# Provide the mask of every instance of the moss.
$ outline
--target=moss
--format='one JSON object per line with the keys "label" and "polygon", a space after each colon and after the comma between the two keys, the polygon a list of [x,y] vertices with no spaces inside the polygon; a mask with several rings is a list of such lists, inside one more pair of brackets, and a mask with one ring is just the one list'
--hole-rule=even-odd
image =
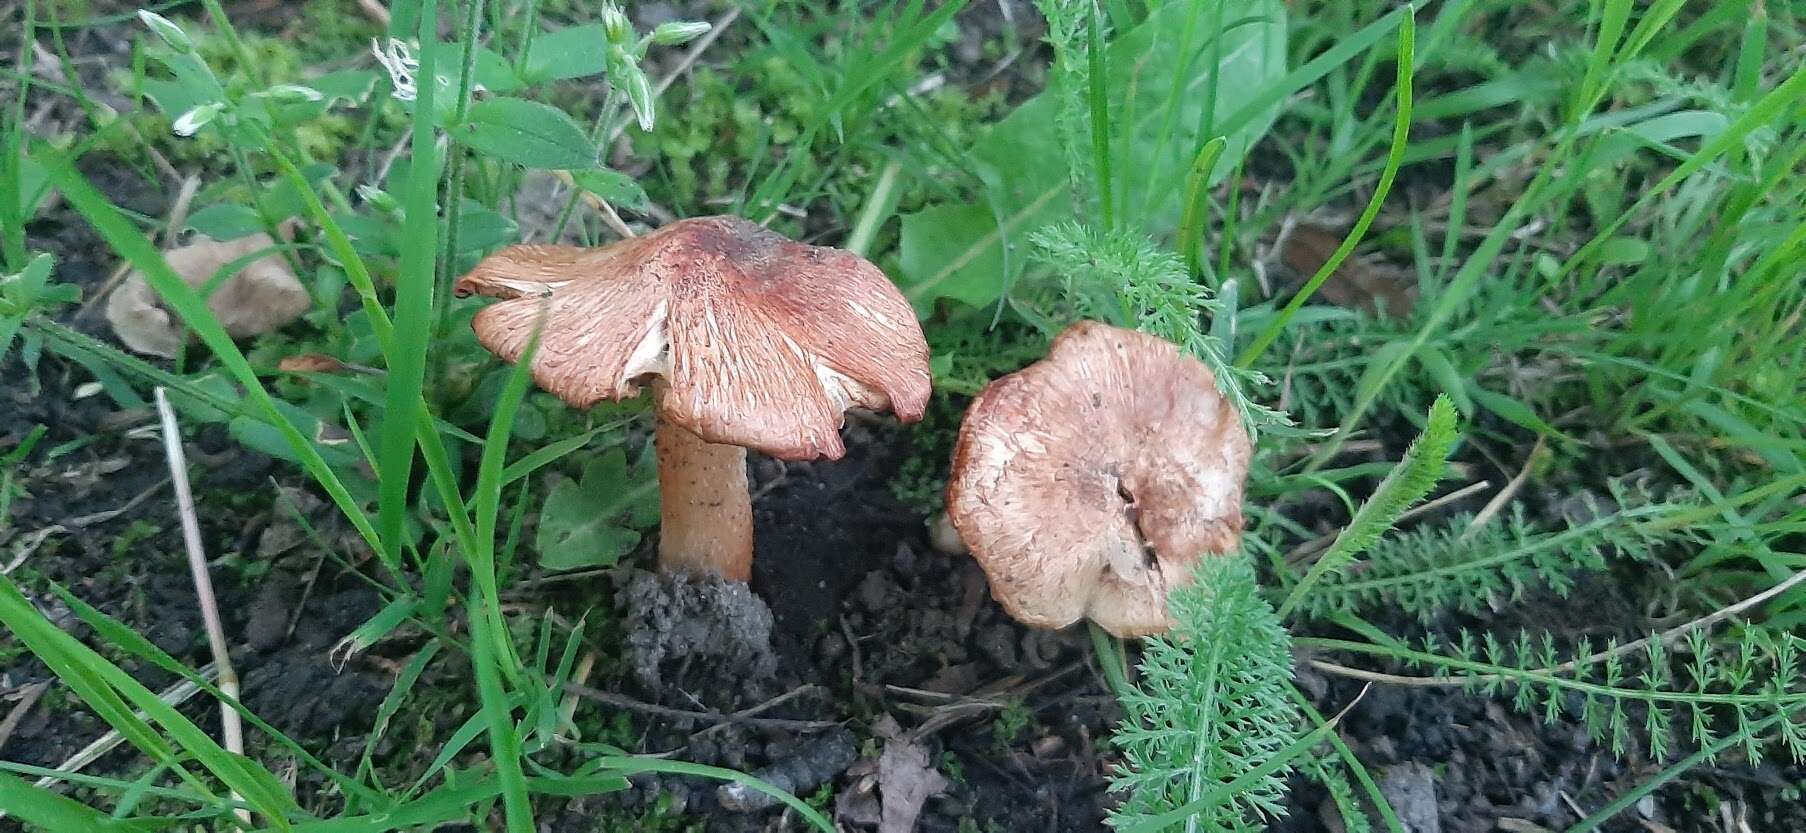
{"label": "moss", "polygon": [[669,795],[660,795],[649,809],[637,811],[622,811],[598,819],[595,829],[602,833],[700,833],[704,828],[702,822],[677,810]]}
{"label": "moss", "polygon": [[[998,96],[971,98],[962,92],[939,90],[915,97],[922,112],[900,105],[885,105],[864,125],[827,120],[827,93],[779,52],[763,50],[750,53],[730,70],[699,69],[661,100],[662,112],[652,133],[635,136],[636,156],[659,165],[644,184],[655,201],[679,209],[680,214],[722,210],[716,199],[752,190],[780,165],[793,164],[797,188],[817,188],[815,192],[783,195],[788,202],[804,201],[811,216],[828,216],[850,226],[894,153],[893,146],[920,145],[928,132],[955,149],[977,136],[986,122],[1006,109]],[[915,177],[906,177],[898,196],[899,213],[924,206],[940,191]],[[892,76],[875,84],[877,90],[901,89],[924,73],[923,60],[900,62]],[[801,156],[798,145],[811,125],[824,122],[830,126],[813,139],[813,149]],[[875,242],[874,251],[883,251],[894,245],[894,230],[885,229]],[[931,167],[926,174],[940,180],[955,179],[957,174]],[[845,45],[830,41],[827,58],[832,62]]]}
{"label": "moss", "polygon": [[1021,702],[1016,700],[1005,706],[993,721],[993,740],[1001,754],[1025,735],[1034,722],[1034,712]]}
{"label": "moss", "polygon": [[137,520],[132,523],[115,538],[110,549],[111,560],[115,565],[125,562],[128,558],[138,560],[138,554],[132,551],[140,543],[152,539],[162,532],[162,528],[145,520]]}
{"label": "moss", "polygon": [[309,63],[342,59],[348,54],[355,54],[367,50],[372,39],[382,36],[386,32],[360,10],[355,0],[308,0],[303,7],[299,30],[306,33],[304,37],[296,38],[302,57]]}

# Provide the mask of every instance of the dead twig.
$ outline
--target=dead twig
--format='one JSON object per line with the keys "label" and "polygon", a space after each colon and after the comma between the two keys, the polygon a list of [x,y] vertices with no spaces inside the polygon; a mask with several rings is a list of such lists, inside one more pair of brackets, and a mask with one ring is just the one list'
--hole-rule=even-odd
{"label": "dead twig", "polygon": [[805,684],[754,706],[735,712],[728,716],[730,720],[703,729],[691,735],[691,741],[716,733],[737,722],[753,718],[804,695],[816,693],[824,690],[821,686],[813,684]]}
{"label": "dead twig", "polygon": [[[174,484],[184,543],[212,656],[218,671],[218,688],[231,701],[239,700],[239,681],[232,664],[209,572],[189,481],[178,422],[163,387],[154,389],[155,404],[161,419],[164,443],[171,479]],[[220,704],[224,747],[234,755],[244,755],[244,744],[241,717],[226,701]],[[240,808],[237,812],[240,821],[249,824],[251,820],[248,809]]]}
{"label": "dead twig", "polygon": [[574,683],[566,682],[565,690],[589,700],[630,710],[672,719],[686,719],[716,724],[725,723],[736,723],[763,728],[790,731],[816,731],[840,725],[839,721],[800,720],[754,717],[741,717],[736,714],[726,714],[678,709],[644,702],[636,699]]}
{"label": "dead twig", "polygon": [[1467,541],[1501,511],[1526,483],[1534,465],[1540,460],[1545,449],[1545,437],[1540,435],[1520,470],[1497,495],[1493,497],[1471,521],[1459,537],[1458,541]]}
{"label": "dead twig", "polygon": [[947,727],[986,713],[1003,709],[1010,703],[1046,686],[1087,666],[1087,662],[1081,659],[1054,670],[1038,678],[1025,681],[1018,677],[1010,677],[992,683],[971,694],[932,709],[927,720],[908,734],[911,741],[919,741]]}
{"label": "dead twig", "polygon": [[47,680],[25,686],[20,691],[18,700],[3,720],[0,720],[0,750],[3,748],[22,720],[50,686],[51,682]]}
{"label": "dead twig", "polygon": [[128,512],[170,484],[171,478],[165,478],[132,498],[126,503],[114,509],[74,517],[65,522],[71,529],[79,529],[110,521]]}

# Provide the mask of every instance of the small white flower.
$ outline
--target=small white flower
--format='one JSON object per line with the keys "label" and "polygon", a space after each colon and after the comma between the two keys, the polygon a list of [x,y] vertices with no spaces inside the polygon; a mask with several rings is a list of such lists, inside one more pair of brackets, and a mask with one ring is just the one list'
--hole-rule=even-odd
{"label": "small white flower", "polygon": [[192,43],[184,31],[173,22],[158,14],[147,10],[140,10],[137,14],[141,22],[169,46],[185,54],[193,51]]}
{"label": "small white flower", "polygon": [[173,132],[180,136],[191,137],[202,127],[214,120],[224,110],[224,105],[219,102],[212,102],[194,107],[177,118],[172,127]]}
{"label": "small white flower", "polygon": [[399,101],[408,102],[414,101],[418,92],[415,80],[415,74],[419,68],[419,63],[412,50],[407,44],[398,39],[390,38],[386,45],[378,40],[372,40],[373,52],[377,61],[389,74],[394,91],[392,96]]}
{"label": "small white flower", "polygon": [[317,102],[324,99],[324,95],[317,90],[303,85],[293,84],[281,84],[272,86],[260,92],[261,96],[278,101]]}

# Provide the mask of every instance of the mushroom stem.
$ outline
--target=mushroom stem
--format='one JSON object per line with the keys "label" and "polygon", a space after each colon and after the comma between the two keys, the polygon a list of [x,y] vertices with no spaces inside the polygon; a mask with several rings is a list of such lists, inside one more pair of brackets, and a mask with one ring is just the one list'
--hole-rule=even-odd
{"label": "mushroom stem", "polygon": [[753,555],[753,526],[744,447],[710,442],[660,416],[655,426],[655,442],[661,492],[661,533],[658,562],[664,571],[717,575],[728,581],[749,582]]}

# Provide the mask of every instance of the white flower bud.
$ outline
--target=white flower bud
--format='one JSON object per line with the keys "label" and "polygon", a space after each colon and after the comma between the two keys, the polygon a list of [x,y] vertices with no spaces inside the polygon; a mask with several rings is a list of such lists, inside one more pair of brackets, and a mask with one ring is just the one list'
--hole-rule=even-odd
{"label": "white flower bud", "polygon": [[711,23],[700,21],[679,21],[661,24],[655,28],[652,37],[654,43],[663,46],[672,46],[681,45],[705,34],[711,29]]}
{"label": "white flower bud", "polygon": [[219,102],[212,102],[194,107],[177,118],[172,127],[173,132],[184,137],[191,137],[202,127],[214,120],[224,109],[224,104]]}
{"label": "white flower bud", "polygon": [[184,54],[193,52],[193,43],[183,30],[173,22],[163,16],[147,10],[141,10],[137,13],[140,20],[167,45]]}
{"label": "white flower bud", "polygon": [[650,132],[654,125],[654,92],[647,76],[637,65],[629,65],[624,73],[625,77],[619,80],[623,91],[626,95],[637,117],[640,128],[644,131]]}
{"label": "white flower bud", "polygon": [[269,87],[258,94],[275,101],[288,102],[317,102],[324,99],[324,94],[314,89],[303,85],[293,84],[280,84]]}
{"label": "white flower bud", "polygon": [[631,22],[619,8],[611,3],[603,8],[601,15],[601,24],[610,43],[618,46],[630,42],[633,36],[633,28]]}

